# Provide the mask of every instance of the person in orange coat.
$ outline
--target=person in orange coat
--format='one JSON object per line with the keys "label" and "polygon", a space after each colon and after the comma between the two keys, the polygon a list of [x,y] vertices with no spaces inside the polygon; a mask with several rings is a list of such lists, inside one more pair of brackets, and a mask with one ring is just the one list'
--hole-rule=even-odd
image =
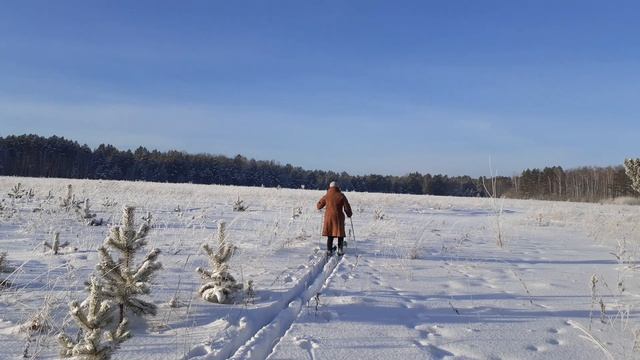
{"label": "person in orange coat", "polygon": [[327,255],[333,255],[333,242],[334,238],[338,237],[338,255],[344,255],[343,247],[345,234],[345,215],[350,218],[352,215],[352,210],[346,196],[340,190],[336,182],[332,180],[326,193],[317,204],[317,209],[322,209],[326,207],[324,218],[323,229],[322,236],[327,236]]}

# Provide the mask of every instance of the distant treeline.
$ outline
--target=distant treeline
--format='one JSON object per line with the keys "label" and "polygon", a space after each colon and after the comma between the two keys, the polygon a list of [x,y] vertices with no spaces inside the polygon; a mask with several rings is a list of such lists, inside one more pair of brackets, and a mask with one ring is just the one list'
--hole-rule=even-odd
{"label": "distant treeline", "polygon": [[[135,151],[118,149],[111,145],[100,145],[95,149],[61,137],[54,136],[47,138],[35,135],[0,137],[0,175],[15,176],[124,180],[139,180],[160,182],[234,185],[318,189],[324,189],[330,181],[337,180],[343,189],[348,191],[466,196],[487,196],[482,178],[411,173],[404,176],[365,175],[359,176],[320,170],[307,170],[288,164],[284,165],[271,161],[248,159],[240,155],[231,158],[219,155],[203,154],[189,154],[179,151],[162,152],[139,147]],[[603,168],[584,168],[564,171],[561,167],[526,170],[520,176],[496,178],[496,191],[498,196],[563,200],[595,201],[605,198],[633,194],[622,166]],[[484,181],[491,192],[491,179]]]}
{"label": "distant treeline", "polygon": [[564,171],[561,167],[547,167],[543,169],[527,169],[519,176],[513,176],[511,183],[511,188],[507,195],[512,197],[523,198],[530,198],[552,200],[563,200],[597,202],[601,200],[625,196],[637,196],[631,187],[631,181],[625,173],[625,168],[621,165],[606,167],[583,167]]}

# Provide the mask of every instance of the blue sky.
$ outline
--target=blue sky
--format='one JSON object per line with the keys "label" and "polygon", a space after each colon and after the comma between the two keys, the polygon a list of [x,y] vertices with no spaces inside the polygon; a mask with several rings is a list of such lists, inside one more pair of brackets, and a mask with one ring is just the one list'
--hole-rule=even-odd
{"label": "blue sky", "polygon": [[266,1],[10,1],[0,3],[0,136],[27,133],[64,136],[94,146],[106,142],[124,148],[144,147],[244,156],[319,169],[364,173],[403,174],[413,171],[459,175],[488,175],[490,164],[500,175],[511,175],[529,167],[621,164],[625,157],[639,157],[640,113],[640,3],[620,1],[276,1]]}

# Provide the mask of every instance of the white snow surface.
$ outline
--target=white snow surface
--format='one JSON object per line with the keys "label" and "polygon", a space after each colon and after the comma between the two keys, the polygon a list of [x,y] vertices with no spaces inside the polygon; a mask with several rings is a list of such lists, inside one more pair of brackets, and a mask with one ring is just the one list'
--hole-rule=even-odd
{"label": "white snow surface", "polygon": [[[640,207],[617,205],[490,199],[360,193],[346,192],[355,214],[345,257],[324,257],[325,240],[320,236],[322,213],[314,208],[323,191],[184,184],[0,177],[0,198],[4,200],[0,214],[0,252],[6,251],[13,272],[0,275],[13,283],[9,289],[0,289],[0,358],[58,359],[57,334],[63,329],[73,337],[78,331],[68,312],[68,303],[86,298],[85,282],[93,272],[98,258],[96,250],[108,235],[108,226],[85,226],[73,212],[65,212],[58,206],[70,183],[77,199],[89,198],[93,211],[110,225],[119,222],[123,204],[137,206],[136,223],[149,211],[153,217],[147,250],[157,247],[164,267],[155,278],[151,294],[144,299],[160,306],[156,317],[131,318],[133,336],[116,351],[114,359],[615,359],[638,359],[638,265]],[[205,242],[214,243],[217,222],[226,221],[228,239],[240,249],[231,260],[231,273],[243,283],[253,279],[256,297],[252,302],[237,296],[236,303],[226,305],[207,303],[196,294],[201,283],[195,268],[209,266],[200,246]],[[60,240],[72,243],[57,256],[45,251],[41,243],[60,231]],[[37,193],[33,199],[10,200],[7,194],[17,182]],[[47,325],[41,332],[29,331],[26,325],[37,316]],[[232,212],[233,204],[239,196],[249,207],[247,212]],[[498,222],[505,246],[497,246]],[[381,210],[385,218],[376,221],[374,211]],[[302,207],[302,215],[294,218],[292,210]],[[173,298],[178,307],[168,306]]]}

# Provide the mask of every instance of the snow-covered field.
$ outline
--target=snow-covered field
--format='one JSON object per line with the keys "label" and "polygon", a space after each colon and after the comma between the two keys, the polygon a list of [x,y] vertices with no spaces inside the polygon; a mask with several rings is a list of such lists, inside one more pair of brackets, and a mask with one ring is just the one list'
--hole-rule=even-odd
{"label": "snow-covered field", "polygon": [[[159,306],[158,316],[132,319],[133,336],[115,354],[116,359],[628,359],[639,357],[634,350],[636,332],[640,330],[636,309],[640,287],[637,264],[640,242],[640,207],[613,205],[504,200],[501,214],[490,199],[351,193],[346,193],[354,209],[355,238],[349,236],[347,254],[342,258],[324,258],[324,240],[319,236],[322,214],[314,208],[323,191],[176,184],[0,177],[0,252],[6,251],[13,273],[0,274],[14,285],[0,291],[0,358],[58,358],[57,334],[62,328],[72,335],[77,330],[68,312],[69,302],[86,298],[84,284],[97,264],[97,251],[108,233],[108,226],[85,226],[73,212],[62,211],[59,204],[70,183],[78,199],[90,198],[93,211],[110,223],[118,222],[123,204],[136,205],[138,219],[148,212],[154,216],[148,247],[160,248],[162,266],[148,299]],[[208,265],[200,246],[215,239],[217,222],[226,221],[229,238],[240,250],[232,259],[231,272],[244,283],[253,279],[256,299],[239,299],[236,305],[222,305],[205,302],[196,294],[201,282],[194,268]],[[41,243],[60,231],[60,239],[71,243],[59,256],[46,252]],[[10,200],[6,195],[17,182],[36,191],[33,199]],[[233,203],[239,196],[249,207],[248,211],[233,212]],[[41,332],[28,329],[35,318],[43,324]],[[294,207],[303,209],[300,217],[292,218]],[[499,233],[505,243],[502,248],[496,244]]]}

